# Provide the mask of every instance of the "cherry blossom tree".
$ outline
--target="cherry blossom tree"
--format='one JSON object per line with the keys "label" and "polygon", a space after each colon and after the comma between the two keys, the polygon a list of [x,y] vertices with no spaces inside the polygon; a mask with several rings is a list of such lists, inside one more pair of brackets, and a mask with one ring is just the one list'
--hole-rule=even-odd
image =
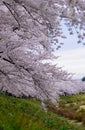
{"label": "cherry blossom tree", "polygon": [[[45,98],[51,99],[55,99],[58,95],[57,88],[54,95],[54,91],[53,86],[57,87],[56,86],[56,81],[62,81],[60,80],[66,81],[70,79],[71,74],[69,74],[65,71],[62,70],[62,68],[51,65],[48,63],[43,63],[43,60],[53,59],[58,57],[53,56],[52,53],[55,44],[57,50],[58,49],[63,45],[63,43],[59,43],[58,39],[59,37],[63,38],[67,37],[63,34],[61,21],[65,22],[64,23],[67,27],[70,34],[70,35],[74,35],[73,34],[74,27],[78,36],[78,43],[82,42],[84,40],[85,34],[85,0],[1,0],[0,3],[0,80],[1,92],[3,92],[11,94],[18,97],[34,97],[38,98],[42,100]],[[80,28],[82,31],[82,35],[79,31]]]}

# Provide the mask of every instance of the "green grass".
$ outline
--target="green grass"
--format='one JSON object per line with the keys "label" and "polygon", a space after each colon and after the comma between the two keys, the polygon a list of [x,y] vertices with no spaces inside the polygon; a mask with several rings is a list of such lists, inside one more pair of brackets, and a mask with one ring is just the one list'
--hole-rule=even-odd
{"label": "green grass", "polygon": [[76,94],[78,95],[70,96],[65,96],[67,97],[63,96],[61,97],[59,101],[59,108],[57,109],[57,113],[64,116],[65,117],[69,117],[67,118],[72,119],[82,123],[84,126],[85,124],[85,94]]}
{"label": "green grass", "polygon": [[[85,130],[85,128],[84,126],[79,124],[64,117],[50,111],[46,112],[41,108],[40,101],[39,101],[35,99],[22,99],[16,98],[9,96],[5,96],[7,95],[0,94],[0,130]],[[65,100],[63,99],[62,99],[63,101]]]}

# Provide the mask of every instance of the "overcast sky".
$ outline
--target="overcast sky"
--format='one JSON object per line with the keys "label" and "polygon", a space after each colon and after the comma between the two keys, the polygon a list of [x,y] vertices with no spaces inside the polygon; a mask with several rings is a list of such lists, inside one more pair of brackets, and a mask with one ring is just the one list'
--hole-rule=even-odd
{"label": "overcast sky", "polygon": [[77,48],[69,50],[61,51],[56,53],[56,55],[59,55],[61,57],[57,59],[59,60],[57,60],[53,63],[58,63],[58,65],[63,67],[63,69],[68,70],[66,71],[71,72],[77,74],[72,78],[81,79],[84,75],[85,77],[85,48],[81,47],[79,48]]}
{"label": "overcast sky", "polygon": [[[62,48],[55,52],[55,55],[59,55],[60,57],[59,59],[54,62],[54,63],[58,63],[59,66],[63,66],[63,69],[68,70],[66,71],[74,73],[76,74],[72,77],[75,79],[81,79],[84,75],[85,77],[85,45],[79,44],[77,44],[77,39],[78,41],[77,36],[75,32],[74,36],[71,36],[69,35],[65,26],[63,26],[63,28],[65,35],[67,35],[68,38],[65,40],[64,41],[65,44],[62,46]],[[61,41],[62,43],[63,38]],[[85,43],[85,38],[84,41]]]}

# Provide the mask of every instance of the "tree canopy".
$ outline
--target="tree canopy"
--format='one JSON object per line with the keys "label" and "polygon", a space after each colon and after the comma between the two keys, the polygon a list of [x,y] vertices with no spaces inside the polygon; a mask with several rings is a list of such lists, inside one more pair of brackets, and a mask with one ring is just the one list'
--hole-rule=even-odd
{"label": "tree canopy", "polygon": [[[7,92],[20,97],[25,96],[29,97],[29,96],[38,98],[43,99],[43,97],[49,97],[49,98],[53,96],[52,92],[50,97],[50,90],[52,86],[55,86],[55,82],[59,80],[67,80],[72,76],[65,71],[63,71],[60,67],[56,67],[51,65],[47,63],[43,64],[42,62],[44,59],[48,59],[59,58],[52,55],[53,45],[56,44],[56,49],[58,50],[63,44],[59,43],[58,39],[59,37],[63,38],[67,37],[63,34],[61,22],[63,20],[65,25],[66,25],[71,36],[73,33],[73,29],[74,27],[78,36],[78,43],[82,42],[84,40],[85,34],[85,0],[1,0],[0,3],[0,82],[2,87],[1,90],[3,92]],[[82,35],[79,31],[80,28],[82,31]]]}

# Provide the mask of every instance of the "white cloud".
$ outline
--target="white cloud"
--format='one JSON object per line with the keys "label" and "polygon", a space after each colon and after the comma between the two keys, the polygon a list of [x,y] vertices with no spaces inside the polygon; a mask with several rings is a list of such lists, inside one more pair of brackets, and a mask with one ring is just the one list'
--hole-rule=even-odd
{"label": "white cloud", "polygon": [[54,63],[58,63],[59,66],[63,66],[63,69],[67,70],[69,72],[75,73],[77,74],[73,77],[76,78],[83,78],[81,77],[85,75],[85,48],[83,47],[84,48],[79,48],[65,51],[57,52],[56,51],[55,55],[59,55],[61,57],[57,60],[52,62]]}

